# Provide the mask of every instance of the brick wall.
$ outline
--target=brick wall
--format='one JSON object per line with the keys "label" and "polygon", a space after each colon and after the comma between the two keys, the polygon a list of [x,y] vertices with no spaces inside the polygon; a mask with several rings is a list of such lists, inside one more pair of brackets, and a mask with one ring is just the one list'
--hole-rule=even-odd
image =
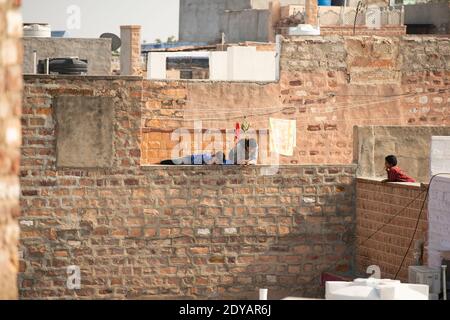
{"label": "brick wall", "polygon": [[20,151],[20,123],[22,82],[21,75],[22,50],[19,40],[22,34],[22,25],[21,16],[19,11],[20,1],[7,0],[0,2],[0,122],[0,215],[0,299],[17,299],[17,290],[16,277],[19,263],[17,250],[19,231],[17,220],[19,213],[19,183],[18,179]]}
{"label": "brick wall", "polygon": [[[450,100],[449,90],[450,78],[449,64],[450,54],[450,39],[445,37],[428,37],[406,36],[402,37],[328,36],[324,37],[294,37],[283,42],[281,57],[281,78],[279,83],[236,83],[201,81],[192,82],[178,81],[154,82],[144,81],[143,97],[145,104],[143,115],[143,164],[152,164],[168,157],[171,151],[170,134],[176,127],[194,128],[192,119],[202,120],[204,128],[225,130],[234,128],[235,121],[242,121],[244,114],[248,116],[253,128],[259,130],[268,130],[268,117],[297,119],[297,146],[293,157],[281,157],[281,164],[292,164],[351,163],[353,158],[353,126],[358,125],[423,125],[442,126],[450,124],[449,104]],[[160,137],[168,143],[159,144],[155,142],[154,137]]]}
{"label": "brick wall", "polygon": [[[320,276],[322,271],[351,271],[353,255],[352,236],[354,230],[354,166],[283,166],[275,176],[261,176],[261,167],[140,167],[141,81],[137,78],[113,78],[26,76],[25,86],[21,180],[22,187],[21,250],[19,285],[21,298],[146,298],[177,297],[200,298],[257,298],[258,287],[268,287],[274,298],[294,293],[309,296],[320,296]],[[113,167],[105,169],[60,169],[56,167],[56,139],[53,101],[58,95],[114,96]],[[81,291],[66,289],[66,269],[70,264],[81,267]]]}
{"label": "brick wall", "polygon": [[[400,184],[384,184],[373,180],[357,179],[356,222],[356,269],[363,275],[369,265],[379,265],[383,278],[393,279],[407,250],[415,229],[416,222],[425,197],[426,189],[421,189],[418,185]],[[414,265],[415,240],[427,241],[428,220],[427,205],[425,204],[417,231],[411,248],[399,274],[398,279],[405,283],[408,279],[408,266]],[[399,214],[400,210],[411,202],[410,206]],[[384,224],[388,224],[374,235],[375,231],[381,228]],[[399,215],[389,223],[388,223],[397,213]],[[426,265],[427,254],[425,251],[424,257]],[[413,201],[417,196],[417,200]],[[374,236],[367,240],[372,235]]]}

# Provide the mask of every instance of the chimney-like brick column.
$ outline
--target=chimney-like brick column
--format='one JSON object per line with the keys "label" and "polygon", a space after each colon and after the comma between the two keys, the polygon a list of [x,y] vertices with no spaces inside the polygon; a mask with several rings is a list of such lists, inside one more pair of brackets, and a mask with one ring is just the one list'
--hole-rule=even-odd
{"label": "chimney-like brick column", "polygon": [[129,26],[121,26],[121,38],[122,44],[121,48],[120,59],[121,75],[136,76],[140,76],[142,71],[141,64],[141,26],[135,25],[131,25]]}
{"label": "chimney-like brick column", "polygon": [[268,29],[269,27],[268,34],[269,34],[268,41],[271,42],[275,42],[276,40],[276,34],[275,25],[280,21],[281,17],[281,5],[279,0],[275,0],[270,2],[269,3],[269,24]]}
{"label": "chimney-like brick column", "polygon": [[20,39],[22,35],[22,19],[19,9],[21,0],[2,0],[0,4],[0,300],[18,299],[17,274],[19,268],[18,242],[19,238],[19,228],[17,219],[20,213],[19,201],[20,189],[18,176],[19,172],[21,136],[21,124],[20,120],[21,112],[22,90],[22,45]]}
{"label": "chimney-like brick column", "polygon": [[309,24],[315,26],[319,25],[318,18],[318,0],[305,0],[306,22],[304,23]]}

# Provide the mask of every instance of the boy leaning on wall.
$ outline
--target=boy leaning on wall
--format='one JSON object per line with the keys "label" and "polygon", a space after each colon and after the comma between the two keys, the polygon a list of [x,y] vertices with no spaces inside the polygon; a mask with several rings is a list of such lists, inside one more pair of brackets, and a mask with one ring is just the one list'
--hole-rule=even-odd
{"label": "boy leaning on wall", "polygon": [[382,181],[383,182],[416,182],[416,180],[409,176],[399,167],[398,166],[398,161],[395,155],[390,155],[385,158],[385,169],[387,173],[388,178]]}

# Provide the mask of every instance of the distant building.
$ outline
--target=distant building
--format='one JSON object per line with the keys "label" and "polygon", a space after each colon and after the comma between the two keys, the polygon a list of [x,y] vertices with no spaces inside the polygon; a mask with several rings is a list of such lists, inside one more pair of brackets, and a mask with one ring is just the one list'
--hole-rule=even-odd
{"label": "distant building", "polygon": [[[366,5],[380,8],[376,13],[373,9],[355,10],[359,0],[331,0],[332,6],[317,6],[317,0],[184,0],[180,0],[180,12],[179,37],[181,42],[206,42],[211,44],[226,43],[236,43],[248,41],[263,42],[275,42],[275,34],[288,34],[288,28],[307,23],[322,28],[322,34],[351,34],[355,24],[359,34],[377,34],[378,30],[383,29],[381,34],[401,35],[406,32],[403,23],[403,11],[401,7],[394,8],[389,6],[389,0],[365,0]],[[379,26],[375,28],[372,24],[374,14],[379,17]]]}
{"label": "distant building", "polygon": [[208,44],[209,43],[203,42],[174,42],[172,43],[146,43],[141,45],[141,50],[143,53],[153,51],[160,51],[166,49],[178,48],[182,47],[193,46],[191,47],[200,46],[204,46]]}
{"label": "distant building", "polygon": [[397,0],[396,3],[404,4],[405,16],[405,24],[407,27],[407,33],[412,34],[450,34],[450,1],[446,0]]}
{"label": "distant building", "polygon": [[[222,41],[222,33],[227,42],[257,41],[264,42],[269,41],[269,27],[270,12],[268,9],[270,0],[244,0],[240,1],[224,0],[180,0],[180,14],[179,35],[180,41],[219,43]],[[304,0],[293,2],[304,3]]]}

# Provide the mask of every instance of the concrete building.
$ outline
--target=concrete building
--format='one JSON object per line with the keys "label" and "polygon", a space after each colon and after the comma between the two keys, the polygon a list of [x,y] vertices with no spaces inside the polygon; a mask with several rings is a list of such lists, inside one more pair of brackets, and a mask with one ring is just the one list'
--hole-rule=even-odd
{"label": "concrete building", "polygon": [[23,73],[28,74],[34,73],[33,68],[34,59],[32,51],[36,51],[38,60],[49,58],[54,58],[77,57],[88,60],[88,75],[111,75],[111,39],[88,39],[66,38],[45,38],[23,37],[24,54],[23,65]]}
{"label": "concrete building", "polygon": [[254,9],[251,0],[236,1],[230,0],[180,0],[180,13],[179,36],[180,41],[199,41],[211,43],[220,43],[222,40],[222,33],[224,34],[227,42],[237,42],[246,40],[259,41],[267,41],[268,37],[267,23],[269,19],[269,12],[265,9],[261,9],[261,2],[258,9]]}
{"label": "concrete building", "polygon": [[[260,0],[225,1],[221,0],[180,0],[180,16],[179,33],[180,41],[199,41],[211,43],[220,43],[224,41],[228,43],[234,43],[246,41],[275,42],[275,34],[283,34],[287,27],[296,26],[300,23],[325,26],[323,34],[331,34],[335,33],[346,34],[353,30],[353,26],[355,19],[357,1],[349,1],[347,9],[341,6],[317,6],[317,1],[293,0],[276,1]],[[400,35],[406,33],[403,27],[403,11],[399,8],[387,7],[386,1],[369,1],[368,4],[380,7],[379,20],[380,27],[368,31],[362,30],[369,34],[385,35],[390,34]],[[359,29],[367,29],[370,19],[370,11],[359,12],[359,17],[356,22]],[[292,15],[300,12],[299,20],[293,19]],[[385,29],[380,34],[379,29]]]}
{"label": "concrete building", "polygon": [[274,39],[271,38],[271,22],[274,17],[273,10],[276,6],[293,4],[298,5],[304,5],[306,0],[283,0],[279,1],[265,0],[180,0],[180,13],[179,36],[180,41],[199,41],[213,43],[221,43],[223,33],[226,42],[257,41],[266,42]]}
{"label": "concrete building", "polygon": [[404,6],[405,12],[405,23],[408,27],[408,33],[415,34],[421,33],[432,34],[446,34],[450,33],[450,1],[434,1],[436,2],[418,3]]}

